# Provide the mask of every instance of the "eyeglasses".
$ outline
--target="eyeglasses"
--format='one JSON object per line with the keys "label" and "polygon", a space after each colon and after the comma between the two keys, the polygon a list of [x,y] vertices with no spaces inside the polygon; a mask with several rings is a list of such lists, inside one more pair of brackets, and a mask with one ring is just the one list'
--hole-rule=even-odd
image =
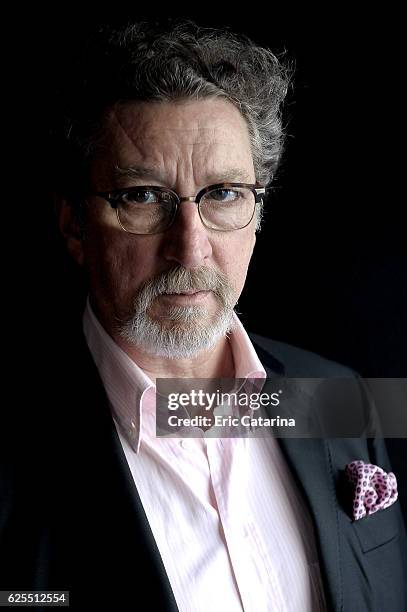
{"label": "eyeglasses", "polygon": [[203,189],[194,197],[182,197],[170,189],[156,186],[138,186],[107,192],[100,192],[89,194],[105,199],[116,212],[118,221],[123,230],[130,233],[143,235],[162,233],[169,229],[175,219],[179,205],[184,201],[195,202],[198,206],[198,211],[202,222],[207,228],[217,231],[232,231],[244,228],[250,223],[253,218],[257,204],[261,203],[267,189],[256,185],[241,183],[224,183],[209,186]]}

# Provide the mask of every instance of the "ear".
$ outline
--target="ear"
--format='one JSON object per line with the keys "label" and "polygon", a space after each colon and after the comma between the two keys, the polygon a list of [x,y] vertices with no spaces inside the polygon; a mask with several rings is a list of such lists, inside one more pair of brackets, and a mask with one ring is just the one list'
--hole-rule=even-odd
{"label": "ear", "polygon": [[64,237],[69,253],[80,266],[83,266],[84,262],[83,235],[83,228],[80,223],[78,216],[78,213],[74,208],[71,202],[64,198],[57,197],[55,200],[55,206],[59,224],[60,231]]}
{"label": "ear", "polygon": [[257,234],[255,233],[254,232],[252,244],[251,248],[250,259],[252,258],[256,242],[257,238]]}
{"label": "ear", "polygon": [[254,254],[253,253],[257,239],[257,233],[258,231],[255,227],[255,229],[252,236],[252,241],[250,257]]}

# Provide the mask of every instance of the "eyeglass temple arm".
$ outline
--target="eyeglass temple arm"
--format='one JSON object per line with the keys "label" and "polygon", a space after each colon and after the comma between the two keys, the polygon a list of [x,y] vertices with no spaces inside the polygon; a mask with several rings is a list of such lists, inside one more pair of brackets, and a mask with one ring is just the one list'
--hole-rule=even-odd
{"label": "eyeglass temple arm", "polygon": [[262,199],[260,198],[266,194],[266,188],[255,188],[256,198],[256,202],[258,202]]}

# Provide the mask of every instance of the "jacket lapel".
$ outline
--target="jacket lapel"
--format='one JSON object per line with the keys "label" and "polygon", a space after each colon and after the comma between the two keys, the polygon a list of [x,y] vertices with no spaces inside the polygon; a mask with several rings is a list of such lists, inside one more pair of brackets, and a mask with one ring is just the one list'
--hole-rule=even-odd
{"label": "jacket lapel", "polygon": [[[317,541],[317,547],[320,560],[320,568],[329,609],[340,610],[343,596],[342,591],[340,556],[340,541],[338,517],[338,505],[336,497],[333,471],[329,445],[327,440],[316,438],[280,438],[276,438],[298,487],[306,501],[313,520]],[[256,351],[266,371],[268,378],[272,379],[278,376],[284,376],[285,372],[284,365],[273,356],[253,342]]]}
{"label": "jacket lapel", "polygon": [[[65,408],[63,412],[70,417],[64,421],[64,438],[58,440],[59,454],[62,458],[64,478],[73,492],[67,507],[66,494],[61,501],[60,514],[69,515],[62,525],[67,534],[65,545],[67,550],[66,557],[72,564],[72,595],[80,593],[83,602],[87,592],[93,599],[96,593],[101,592],[101,601],[97,603],[112,609],[125,608],[131,601],[137,607],[140,601],[148,601],[152,609],[158,609],[168,612],[177,612],[178,608],[158,549],[129,468],[111,413],[109,403],[96,367],[83,338],[81,355],[71,367],[70,378],[75,383],[66,393],[64,400]],[[100,587],[104,584],[109,584],[108,593],[115,593],[115,601],[106,601],[107,596]],[[63,471],[61,463],[57,470]],[[62,370],[65,377],[67,372]]]}
{"label": "jacket lapel", "polygon": [[340,560],[340,544],[338,514],[333,475],[330,460],[329,447],[327,441],[320,439],[277,438],[278,442],[299,487],[308,504],[313,519],[317,542],[321,572],[327,597],[331,599],[332,609],[340,609],[342,598]]}

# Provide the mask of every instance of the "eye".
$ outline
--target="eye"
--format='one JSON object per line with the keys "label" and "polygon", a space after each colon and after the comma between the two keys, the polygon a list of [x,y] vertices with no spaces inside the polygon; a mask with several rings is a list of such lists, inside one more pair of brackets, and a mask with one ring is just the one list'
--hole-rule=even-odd
{"label": "eye", "polygon": [[208,193],[208,197],[212,200],[215,200],[221,202],[234,202],[241,197],[241,193],[239,190],[223,188],[219,188],[212,191]]}
{"label": "eye", "polygon": [[143,189],[133,189],[130,191],[128,191],[121,194],[120,200],[122,203],[137,204],[155,204],[159,202],[161,198],[159,193],[155,191],[151,190]]}

